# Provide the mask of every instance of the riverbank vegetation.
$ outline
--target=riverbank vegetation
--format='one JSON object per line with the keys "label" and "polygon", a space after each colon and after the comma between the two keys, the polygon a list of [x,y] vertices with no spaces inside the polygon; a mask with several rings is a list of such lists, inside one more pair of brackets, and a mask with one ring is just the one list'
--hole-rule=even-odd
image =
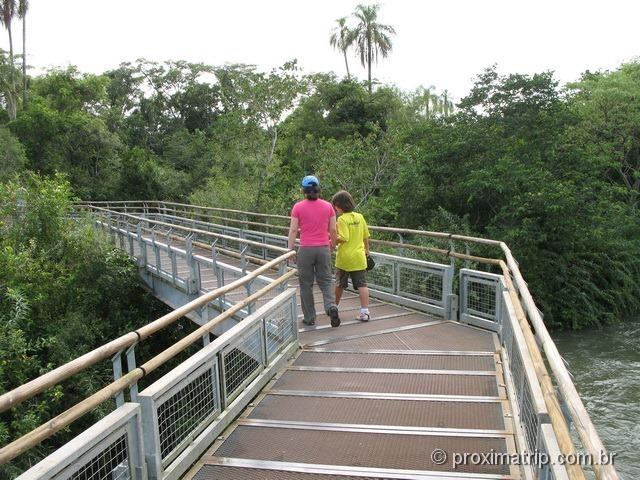
{"label": "riverbank vegetation", "polygon": [[510,245],[550,326],[576,328],[599,326],[640,310],[640,133],[640,63],[629,63],[612,72],[586,73],[574,83],[560,86],[549,71],[534,75],[499,75],[494,67],[479,74],[471,91],[453,107],[446,91],[437,94],[432,87],[404,93],[391,85],[379,85],[369,94],[367,84],[326,74],[304,75],[293,61],[266,73],[244,64],[219,67],[183,62],[154,63],[143,60],[124,64],[101,75],[83,74],[74,68],[58,69],[30,80],[29,105],[20,105],[15,121],[5,118],[0,129],[3,180],[27,168],[49,178],[63,172],[76,196],[87,199],[162,199],[285,214],[298,195],[297,182],[305,173],[319,174],[327,196],[342,187],[351,190],[371,223],[461,232],[504,240]]}

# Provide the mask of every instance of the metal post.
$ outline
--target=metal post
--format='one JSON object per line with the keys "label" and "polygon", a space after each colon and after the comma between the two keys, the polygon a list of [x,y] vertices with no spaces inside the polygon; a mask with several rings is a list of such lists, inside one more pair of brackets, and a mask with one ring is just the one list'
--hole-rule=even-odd
{"label": "metal post", "polygon": [[[224,286],[224,273],[218,264],[217,259],[218,254],[216,249],[216,245],[218,241],[217,237],[211,244],[212,258],[212,263],[214,272],[216,276],[217,288]],[[218,299],[218,304],[222,312],[224,309],[224,299],[225,295],[221,295]]]}
{"label": "metal post", "polygon": [[247,273],[246,269],[247,265],[246,252],[248,248],[248,244],[245,244],[241,249],[240,253],[241,257],[240,267],[242,271],[242,275],[245,276]]}
{"label": "metal post", "polygon": [[200,272],[199,266],[195,260],[193,252],[193,247],[192,234],[189,234],[186,238],[186,256],[187,264],[189,269],[188,290],[188,294],[196,294],[200,291],[201,287],[201,283]]}
{"label": "metal post", "polygon": [[[252,295],[252,291],[253,279],[246,284],[246,288],[247,294],[248,297]],[[254,313],[253,312],[255,308],[255,301],[251,302],[247,305],[247,310],[248,314]]]}
{"label": "metal post", "polygon": [[138,265],[146,268],[147,264],[147,253],[146,244],[144,241],[142,231],[142,226],[139,222],[136,227],[136,233],[138,238],[140,253],[139,251]]}
{"label": "metal post", "polygon": [[161,272],[161,258],[159,248],[157,244],[156,243],[156,238],[155,225],[153,226],[151,230],[152,230],[152,245],[154,250],[156,262],[156,272],[159,276]]}
{"label": "metal post", "polygon": [[[449,252],[451,253],[455,253],[455,245],[453,241],[451,239],[449,242]],[[450,256],[450,263],[451,267],[455,269],[455,258]]]}
{"label": "metal post", "polygon": [[126,233],[127,239],[129,246],[129,252],[132,257],[134,257],[134,246],[133,237],[130,230],[131,225],[128,221],[125,223],[126,227]]}
{"label": "metal post", "polygon": [[124,235],[123,237],[122,230],[123,228],[121,227],[122,221],[123,220],[119,219],[117,221],[117,228],[116,232],[118,239],[120,247],[120,249],[125,250]]}
{"label": "metal post", "polygon": [[[287,269],[287,261],[285,260],[280,263],[278,272],[278,276],[281,277],[282,276],[286,273]],[[279,290],[280,292],[284,292],[288,287],[288,280],[287,280],[280,285]]]}
{"label": "metal post", "polygon": [[[126,350],[127,366],[128,372],[131,372],[136,369],[135,346],[137,344],[133,344]],[[129,388],[131,402],[138,402],[138,384],[136,380]]]}
{"label": "metal post", "polygon": [[[398,256],[404,257],[405,252],[404,249],[405,248],[399,247],[398,246],[397,251]],[[399,237],[399,242],[400,244],[404,244],[404,238],[402,234],[401,233],[397,233],[398,239]]]}
{"label": "metal post", "polygon": [[[116,381],[122,377],[122,366],[121,359],[122,349],[112,357],[112,361],[114,381]],[[116,407],[121,407],[124,403],[124,394],[122,390],[116,394],[115,399],[116,403]]]}

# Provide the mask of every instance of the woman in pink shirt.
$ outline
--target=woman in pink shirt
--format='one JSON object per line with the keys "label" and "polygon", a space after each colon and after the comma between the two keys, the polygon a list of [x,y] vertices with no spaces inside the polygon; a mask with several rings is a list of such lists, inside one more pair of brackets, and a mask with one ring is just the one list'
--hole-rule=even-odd
{"label": "woman in pink shirt", "polygon": [[309,175],[302,179],[302,188],[305,195],[305,199],[296,203],[292,209],[288,241],[288,248],[293,250],[298,232],[300,232],[300,245],[297,255],[297,263],[300,288],[301,303],[304,317],[303,322],[308,325],[314,325],[316,318],[313,290],[314,279],[316,280],[323,296],[325,311],[330,318],[332,328],[341,325],[334,293],[331,266],[331,249],[336,243],[336,218],[334,209],[330,203],[320,198],[320,182],[315,176]]}

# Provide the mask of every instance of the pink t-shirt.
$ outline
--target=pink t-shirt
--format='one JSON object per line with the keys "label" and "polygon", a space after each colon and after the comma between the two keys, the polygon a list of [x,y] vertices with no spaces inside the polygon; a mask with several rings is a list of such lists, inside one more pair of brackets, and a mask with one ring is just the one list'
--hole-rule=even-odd
{"label": "pink t-shirt", "polygon": [[330,203],[322,199],[312,200],[305,199],[295,204],[292,209],[291,216],[297,218],[299,222],[300,236],[300,245],[303,247],[322,246],[326,246],[330,245],[329,229],[330,218],[335,216],[335,211]]}

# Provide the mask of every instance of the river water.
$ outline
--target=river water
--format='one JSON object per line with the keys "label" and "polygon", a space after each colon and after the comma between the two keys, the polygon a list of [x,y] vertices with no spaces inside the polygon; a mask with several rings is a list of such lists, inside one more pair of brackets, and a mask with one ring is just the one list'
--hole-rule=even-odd
{"label": "river water", "polygon": [[615,464],[618,471],[624,480],[640,480],[640,319],[599,330],[572,332],[559,332],[552,335],[561,354],[567,360],[577,388],[590,415],[608,451],[617,453]]}

